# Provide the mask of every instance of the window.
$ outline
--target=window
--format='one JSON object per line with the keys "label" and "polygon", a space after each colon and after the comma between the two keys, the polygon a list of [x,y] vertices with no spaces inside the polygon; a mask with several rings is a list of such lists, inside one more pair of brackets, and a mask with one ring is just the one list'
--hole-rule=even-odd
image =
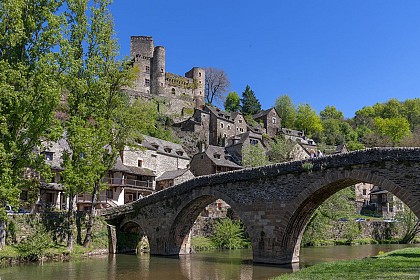
{"label": "window", "polygon": [[163,150],[167,153],[171,153],[171,149],[170,148],[166,148]]}
{"label": "window", "polygon": [[276,124],[276,118],[274,116],[272,119],[272,123],[275,124]]}
{"label": "window", "polygon": [[366,189],[363,189],[362,191],[363,195],[366,195],[367,192]]}
{"label": "window", "polygon": [[159,147],[160,146],[154,143],[151,144],[153,148],[157,150]]}
{"label": "window", "polygon": [[242,123],[242,119],[239,119],[238,122],[241,123]]}
{"label": "window", "polygon": [[231,128],[230,124],[229,126],[228,124],[228,130],[232,129]]}
{"label": "window", "polygon": [[145,86],[150,86],[150,80],[149,79],[145,79]]}
{"label": "window", "polygon": [[53,159],[53,152],[44,152],[45,154],[45,159],[48,161],[52,161]]}
{"label": "window", "polygon": [[161,73],[164,73],[164,69],[162,67],[161,69]]}
{"label": "window", "polygon": [[202,156],[199,158],[204,159],[204,155],[200,155]]}
{"label": "window", "polygon": [[143,165],[143,160],[142,159],[138,159],[138,164],[137,162],[138,166],[138,167],[142,167]]}
{"label": "window", "polygon": [[199,72],[199,77],[201,77],[201,72]]}
{"label": "window", "polygon": [[252,139],[250,139],[250,144],[253,145],[257,145],[258,144],[258,140]]}
{"label": "window", "polygon": [[183,156],[183,152],[181,151],[177,151],[176,153],[178,154],[176,155]]}
{"label": "window", "polygon": [[224,128],[224,124],[222,123],[220,123],[220,127],[223,128]]}
{"label": "window", "polygon": [[220,157],[220,154],[214,154],[213,156],[215,157],[213,158],[220,159],[221,155]]}
{"label": "window", "polygon": [[146,66],[145,69],[146,73],[150,73],[150,66]]}
{"label": "window", "polygon": [[172,94],[176,94],[176,92],[175,88],[172,88],[171,92]]}

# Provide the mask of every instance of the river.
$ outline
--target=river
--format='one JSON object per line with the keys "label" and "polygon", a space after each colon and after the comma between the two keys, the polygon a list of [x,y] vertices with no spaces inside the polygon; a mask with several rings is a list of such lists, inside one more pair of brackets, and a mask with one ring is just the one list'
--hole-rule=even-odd
{"label": "river", "polygon": [[[285,273],[291,273],[293,269],[284,267],[252,264],[252,250],[233,250],[231,251],[221,251],[201,252],[185,256],[175,257],[158,257],[145,254],[139,255],[107,255],[66,262],[52,262],[41,264],[18,265],[0,269],[0,280],[81,280],[101,280],[105,279],[112,280],[130,280],[134,279],[157,280],[178,280],[193,279],[216,280],[239,279],[243,280],[260,279],[267,279]],[[359,259],[369,256],[377,255],[381,251],[385,252],[401,248],[408,247],[408,245],[393,245],[386,245],[335,246],[325,247],[302,248],[300,267],[310,266],[316,263],[347,259]]]}

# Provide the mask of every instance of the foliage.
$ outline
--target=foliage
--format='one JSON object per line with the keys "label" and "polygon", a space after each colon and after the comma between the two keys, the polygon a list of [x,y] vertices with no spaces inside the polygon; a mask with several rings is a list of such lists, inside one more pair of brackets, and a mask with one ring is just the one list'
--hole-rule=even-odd
{"label": "foliage", "polygon": [[263,147],[259,145],[257,145],[245,144],[242,149],[241,154],[242,152],[242,166],[247,167],[254,167],[263,166],[269,164],[266,153]]}
{"label": "foliage", "polygon": [[[5,0],[0,2],[0,201],[1,205],[9,204],[17,206],[20,188],[24,184],[23,171],[27,167],[38,169],[44,162],[34,148],[40,145],[42,139],[53,137],[54,111],[58,103],[60,94],[58,63],[60,56],[53,51],[60,41],[60,35],[61,17],[57,14],[61,6],[61,1],[43,1],[41,6],[38,1],[10,0]],[[4,208],[0,206],[0,220],[5,218]]]}
{"label": "foliage", "polygon": [[278,280],[283,279],[418,279],[418,269],[420,266],[420,248],[406,248],[370,258],[366,258],[361,260],[331,262],[318,264],[301,270],[291,274],[284,274],[279,277],[273,278]]}
{"label": "foliage", "polygon": [[304,170],[307,172],[311,172],[313,168],[313,164],[310,162],[306,162],[302,164],[303,171]]}
{"label": "foliage", "polygon": [[[302,239],[302,245],[313,245],[323,240],[335,238],[331,234],[332,229],[336,227],[337,222],[341,217],[350,220],[350,215],[356,212],[355,204],[354,202],[355,196],[354,189],[349,187],[337,192],[324,201],[315,211],[311,218],[311,219],[307,226]],[[359,229],[356,223],[352,221],[347,221],[343,228],[344,236],[349,243],[359,235]]]}
{"label": "foliage", "polygon": [[215,245],[210,238],[206,237],[198,236],[200,237],[193,237],[191,240],[191,244],[195,252],[196,251],[200,251],[216,249],[216,247]]}
{"label": "foliage", "polygon": [[216,248],[223,249],[237,249],[246,247],[246,240],[244,237],[244,229],[240,221],[234,221],[228,218],[219,220],[215,223],[214,228],[215,232],[213,238],[212,236],[212,241]]}
{"label": "foliage", "polygon": [[399,211],[396,213],[395,218],[398,223],[398,227],[400,228],[402,236],[400,243],[407,244],[412,243],[417,234],[420,233],[420,220],[408,206],[404,205],[403,206],[404,211]]}
{"label": "foliage", "polygon": [[261,110],[261,105],[259,101],[256,97],[254,93],[251,89],[249,85],[247,85],[245,89],[242,93],[242,97],[241,101],[242,105],[241,107],[241,111],[243,115],[253,115],[259,113]]}
{"label": "foliage", "polygon": [[305,132],[305,133],[308,137],[312,137],[312,135],[317,133],[321,133],[323,129],[321,120],[320,118],[315,111],[311,108],[309,104],[300,104],[298,107],[296,120],[295,123],[296,128]]}
{"label": "foliage", "polygon": [[227,96],[224,105],[226,111],[229,112],[236,112],[240,111],[241,108],[240,103],[240,99],[239,95],[235,92],[230,92]]}
{"label": "foliage", "polygon": [[323,121],[331,119],[338,120],[343,120],[344,118],[344,116],[342,112],[338,110],[337,109],[335,106],[326,106],[320,113],[321,120]]}
{"label": "foliage", "polygon": [[290,128],[294,128],[294,124],[296,117],[297,112],[296,107],[293,103],[291,98],[287,95],[283,95],[279,97],[278,97],[275,102],[275,108],[281,120],[282,127]]}
{"label": "foliage", "polygon": [[379,117],[375,117],[373,121],[374,125],[376,131],[379,135],[388,137],[392,140],[393,144],[397,144],[405,137],[410,135],[410,125],[406,118],[402,117],[385,118]]}
{"label": "foliage", "polygon": [[289,155],[293,148],[293,143],[289,140],[286,139],[282,137],[275,137],[270,143],[270,148],[268,154],[269,161],[273,163],[279,163],[284,162],[289,160]]}
{"label": "foliage", "polygon": [[205,68],[205,99],[207,104],[213,104],[213,102],[217,100],[222,101],[225,99],[224,94],[228,91],[230,86],[230,82],[227,75],[224,70],[211,67],[207,67],[209,68]]}
{"label": "foliage", "polygon": [[42,258],[45,254],[49,248],[53,246],[52,239],[51,235],[49,233],[42,225],[38,225],[33,235],[30,236],[26,239],[19,243],[16,247],[21,255],[28,261],[36,261]]}

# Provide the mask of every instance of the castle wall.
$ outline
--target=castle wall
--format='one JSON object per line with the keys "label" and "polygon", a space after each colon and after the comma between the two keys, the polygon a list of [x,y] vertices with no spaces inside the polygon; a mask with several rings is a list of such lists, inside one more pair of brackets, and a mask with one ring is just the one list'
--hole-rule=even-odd
{"label": "castle wall", "polygon": [[202,108],[204,104],[205,70],[201,68],[195,67],[185,73],[185,77],[166,72],[166,52],[164,47],[160,46],[154,47],[153,37],[143,36],[132,36],[130,46],[130,55],[134,62],[134,66],[138,68],[139,72],[135,82],[131,89],[127,89],[131,97],[138,97],[155,98],[160,104],[165,114],[173,116],[176,119],[185,119],[193,113],[186,114],[185,109]]}

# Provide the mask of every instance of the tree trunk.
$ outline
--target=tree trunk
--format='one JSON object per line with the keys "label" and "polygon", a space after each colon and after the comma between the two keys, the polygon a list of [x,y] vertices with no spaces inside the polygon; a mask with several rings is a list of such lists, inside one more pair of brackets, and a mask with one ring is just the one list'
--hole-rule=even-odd
{"label": "tree trunk", "polygon": [[96,210],[97,198],[99,190],[99,184],[95,183],[95,184],[92,195],[92,203],[90,212],[89,219],[87,226],[87,230],[85,238],[83,244],[84,247],[87,248],[89,247],[92,237],[92,233],[94,225],[95,216],[96,214]]}
{"label": "tree trunk", "polygon": [[70,196],[69,197],[69,203],[67,217],[68,229],[67,227],[68,232],[67,237],[68,235],[67,242],[67,250],[71,252],[73,249],[74,238],[75,218],[75,211],[74,204],[76,195],[72,195]]}
{"label": "tree trunk", "polygon": [[0,220],[0,250],[5,246],[6,236],[6,224],[4,220]]}

